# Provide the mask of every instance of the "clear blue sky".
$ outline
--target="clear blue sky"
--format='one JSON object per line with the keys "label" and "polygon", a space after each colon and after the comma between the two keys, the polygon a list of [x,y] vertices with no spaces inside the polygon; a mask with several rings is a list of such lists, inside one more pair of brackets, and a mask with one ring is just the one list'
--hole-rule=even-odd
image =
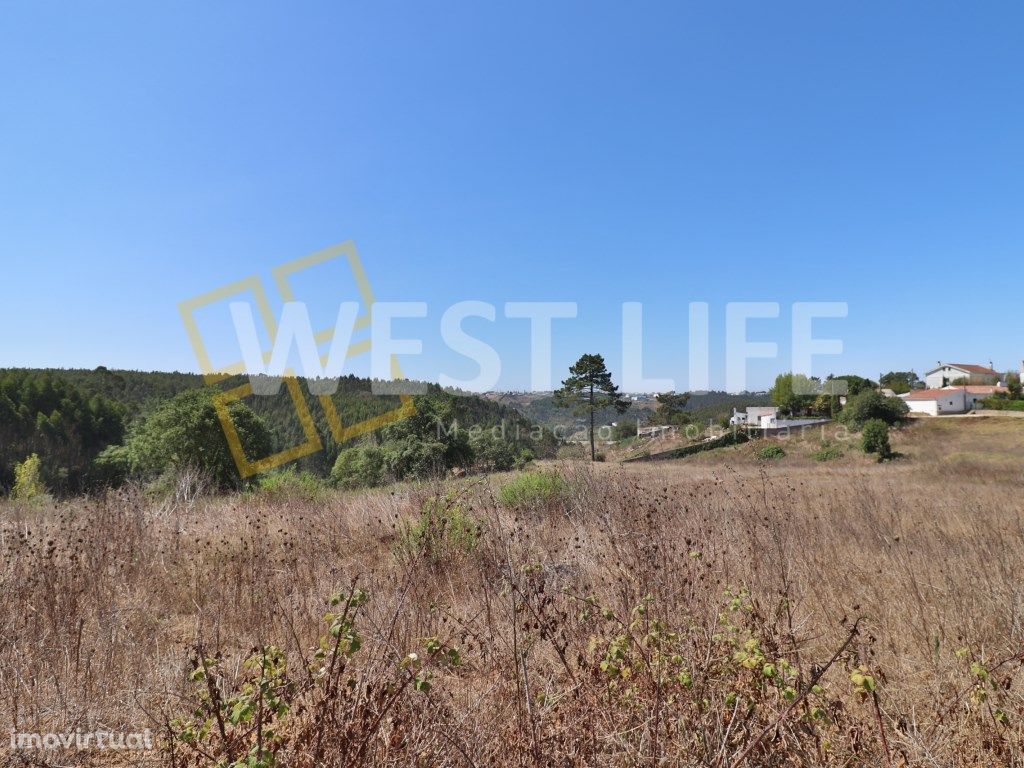
{"label": "clear blue sky", "polygon": [[[254,273],[269,281],[271,266],[350,238],[358,247],[379,300],[427,300],[432,317],[398,327],[426,338],[426,358],[405,367],[412,376],[472,375],[476,368],[439,347],[439,313],[454,300],[577,300],[581,318],[555,324],[555,372],[560,372],[583,351],[604,352],[615,371],[620,363],[620,304],[632,300],[645,304],[645,374],[686,380],[686,304],[711,303],[713,385],[722,386],[725,303],[745,300],[792,301],[847,301],[849,318],[816,325],[819,335],[842,337],[846,352],[815,373],[925,369],[938,359],[1012,366],[1024,355],[1021,291],[1024,278],[1024,7],[1020,3],[886,2],[843,4],[815,2],[581,3],[4,3],[0,33],[0,256],[2,283],[0,365],[195,370],[196,364],[177,312],[177,302]],[[528,329],[524,320],[467,326],[502,352],[504,388],[527,386]],[[349,285],[322,277],[296,286],[321,314],[351,296]],[[786,319],[751,323],[751,338],[786,343]],[[208,332],[215,348],[227,348],[229,334],[211,311]],[[783,361],[753,367],[752,385],[766,386]]]}

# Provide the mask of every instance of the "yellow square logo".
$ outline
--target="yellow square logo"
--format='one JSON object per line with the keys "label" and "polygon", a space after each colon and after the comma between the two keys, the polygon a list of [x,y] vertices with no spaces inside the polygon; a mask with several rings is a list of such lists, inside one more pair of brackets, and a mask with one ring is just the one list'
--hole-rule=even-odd
{"label": "yellow square logo", "polygon": [[[323,445],[297,379],[291,372],[286,372],[285,381],[305,437],[305,442],[266,457],[247,457],[229,413],[228,406],[233,401],[252,395],[252,386],[247,383],[218,394],[214,400],[222,427],[241,478],[264,472],[323,449]],[[239,295],[251,293],[266,332],[274,339],[277,334],[277,325],[260,278],[254,275],[179,303],[179,309],[189,340],[206,383],[213,384],[246,372],[245,363],[241,361],[218,367],[214,365],[195,318],[197,310]],[[353,241],[345,242],[274,267],[272,273],[278,294],[285,302],[297,300],[288,279],[300,272],[336,259],[345,259],[355,281],[366,311],[357,317],[354,331],[369,327],[374,297]],[[334,440],[340,444],[411,415],[415,411],[411,395],[403,394],[400,398],[400,406],[377,416],[347,425],[343,423],[329,395],[319,395],[318,399]],[[371,339],[350,344],[346,352],[346,359],[368,353],[371,348]],[[321,344],[332,341],[335,331],[333,327],[314,332],[315,343]],[[391,358],[392,377],[403,378],[396,358]],[[270,351],[263,351],[264,362],[270,359]]]}

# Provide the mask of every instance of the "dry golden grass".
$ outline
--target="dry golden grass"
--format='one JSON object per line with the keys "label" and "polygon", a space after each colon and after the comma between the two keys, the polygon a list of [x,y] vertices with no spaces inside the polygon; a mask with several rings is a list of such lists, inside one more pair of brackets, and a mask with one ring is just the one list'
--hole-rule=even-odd
{"label": "dry golden grass", "polygon": [[[765,464],[746,445],[678,462],[556,466],[567,482],[565,497],[519,510],[502,507],[494,497],[509,475],[349,494],[245,496],[156,503],[133,491],[46,507],[0,506],[0,715],[5,727],[24,732],[154,729],[161,750],[144,756],[94,752],[20,752],[7,756],[12,765],[160,764],[200,766],[241,759],[257,746],[286,766],[351,765],[1024,766],[1021,654],[1024,649],[1024,420],[922,420],[892,439],[901,459],[880,465],[852,449],[836,462],[814,462],[817,436],[786,442],[787,457]],[[219,724],[247,681],[262,692],[249,719]],[[276,646],[287,659],[286,671],[267,672],[266,646]],[[451,537],[452,515],[475,522],[472,535]],[[210,732],[188,745],[180,734],[209,718]],[[407,535],[426,507],[437,511],[417,538]],[[278,698],[291,706],[287,715],[270,711]],[[209,660],[206,681],[188,678]],[[339,629],[335,638],[323,618],[328,610]],[[258,670],[240,664],[255,652]],[[323,635],[325,654],[313,655]]]}

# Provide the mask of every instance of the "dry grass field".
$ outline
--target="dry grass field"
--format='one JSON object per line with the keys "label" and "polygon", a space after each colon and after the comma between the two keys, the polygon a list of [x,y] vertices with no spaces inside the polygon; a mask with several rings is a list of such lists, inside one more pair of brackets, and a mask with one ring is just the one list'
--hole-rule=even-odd
{"label": "dry grass field", "polygon": [[0,505],[0,733],[153,729],[157,748],[151,752],[13,750],[0,738],[0,751],[8,765],[343,766],[1024,766],[1024,419],[918,420],[892,438],[900,458],[880,465],[848,445],[831,461],[815,461],[819,435],[784,441],[785,457],[762,462],[749,444],[674,462],[551,465],[547,475],[495,475],[353,494],[286,486],[274,493],[157,501],[129,489],[104,498],[38,506]]}

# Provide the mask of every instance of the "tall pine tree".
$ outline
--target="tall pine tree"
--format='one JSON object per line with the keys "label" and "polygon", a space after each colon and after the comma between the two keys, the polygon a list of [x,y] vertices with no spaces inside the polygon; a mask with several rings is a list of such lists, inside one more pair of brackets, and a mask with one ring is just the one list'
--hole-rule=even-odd
{"label": "tall pine tree", "polygon": [[614,383],[601,355],[584,354],[570,369],[570,376],[562,382],[562,387],[554,393],[554,402],[560,407],[572,409],[574,414],[580,416],[589,415],[590,426],[589,435],[592,461],[596,459],[595,438],[595,412],[601,409],[612,407],[620,413],[626,412],[630,405],[630,401],[620,394],[618,388]]}

